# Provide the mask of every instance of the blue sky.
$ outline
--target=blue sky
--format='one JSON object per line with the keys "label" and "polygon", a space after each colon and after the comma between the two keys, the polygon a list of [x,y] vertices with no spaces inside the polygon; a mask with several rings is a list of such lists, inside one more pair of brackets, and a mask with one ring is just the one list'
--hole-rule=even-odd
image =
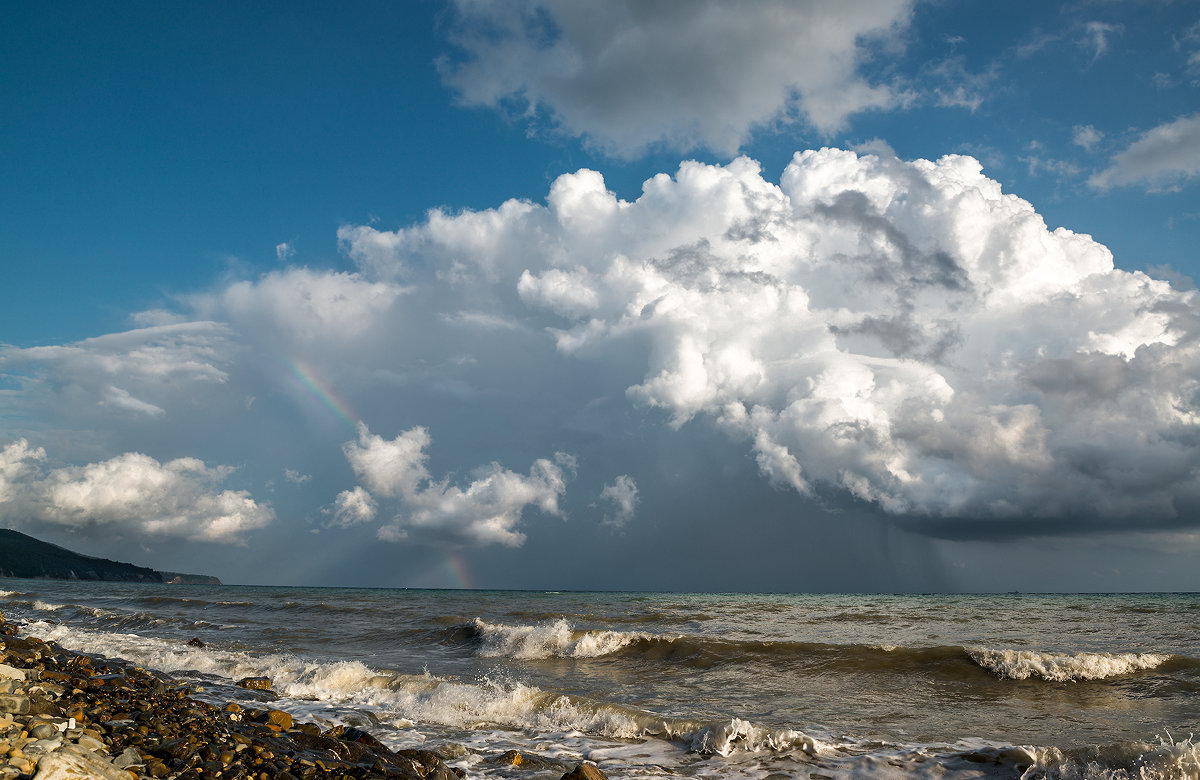
{"label": "blue sky", "polygon": [[85,552],[246,582],[434,586],[839,590],[1196,589],[1200,377],[1193,280],[1200,271],[1200,8],[1186,2],[961,3],[891,1],[840,4],[412,3],[123,6],[119,15],[89,3],[5,8],[0,55],[0,514],[6,523]]}

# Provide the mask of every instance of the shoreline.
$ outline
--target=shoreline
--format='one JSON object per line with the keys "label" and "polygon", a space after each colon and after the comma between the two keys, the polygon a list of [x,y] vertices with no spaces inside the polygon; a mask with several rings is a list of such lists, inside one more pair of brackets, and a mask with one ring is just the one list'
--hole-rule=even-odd
{"label": "shoreline", "polygon": [[[82,777],[109,780],[202,780],[286,780],[402,778],[406,780],[458,780],[468,775],[464,768],[448,764],[467,753],[457,745],[444,745],[437,749],[390,750],[367,732],[341,724],[325,729],[314,723],[295,723],[291,714],[281,710],[248,708],[231,701],[222,707],[192,697],[194,690],[161,672],[142,668],[124,660],[82,654],[20,632],[0,614],[0,780],[71,780]],[[564,780],[607,780],[593,764],[539,766],[539,757],[510,752],[483,760],[491,765],[551,769]],[[237,683],[247,689],[270,690],[268,678],[248,678]]]}

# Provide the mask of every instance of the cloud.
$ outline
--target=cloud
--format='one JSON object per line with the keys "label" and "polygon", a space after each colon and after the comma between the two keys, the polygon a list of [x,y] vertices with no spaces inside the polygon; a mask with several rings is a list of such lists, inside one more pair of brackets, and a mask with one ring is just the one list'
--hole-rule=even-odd
{"label": "cloud", "polygon": [[999,69],[994,65],[984,71],[973,73],[967,69],[965,57],[958,55],[926,65],[922,70],[921,79],[926,84],[935,106],[964,108],[972,112],[978,110],[987,95],[994,91],[993,86],[999,75]]}
{"label": "cloud", "polygon": [[634,516],[639,499],[637,486],[634,480],[628,475],[620,475],[610,484],[605,485],[600,495],[601,499],[610,503],[613,508],[611,514],[605,514],[604,522],[617,528],[621,528],[628,524]]}
{"label": "cloud", "polygon": [[1084,24],[1083,33],[1078,43],[1082,48],[1090,50],[1093,61],[1107,53],[1110,45],[1110,36],[1124,32],[1123,26],[1096,21],[1091,21]]}
{"label": "cloud", "polygon": [[286,242],[281,242],[275,246],[275,252],[277,260],[284,261],[295,255],[295,248]]}
{"label": "cloud", "polygon": [[1103,133],[1099,131],[1091,125],[1076,125],[1073,130],[1073,134],[1072,139],[1073,143],[1089,152],[1093,151],[1096,146],[1104,137]]}
{"label": "cloud", "polygon": [[332,525],[340,527],[349,527],[366,523],[374,520],[377,512],[377,504],[368,492],[359,485],[354,488],[339,493],[335,500],[332,512],[333,516]]}
{"label": "cloud", "polygon": [[228,467],[208,467],[196,458],[181,458],[162,463],[144,454],[129,452],[101,462],[46,470],[44,449],[31,447],[24,438],[8,444],[0,453],[0,519],[15,526],[33,528],[47,523],[88,532],[158,538],[229,543],[240,543],[247,531],[265,526],[275,518],[271,506],[256,503],[246,491],[220,490],[220,486],[233,470]]}
{"label": "cloud", "polygon": [[[969,156],[903,162],[890,156],[824,149],[797,153],[777,184],[764,179],[757,163],[741,157],[722,167],[686,161],[675,175],[650,178],[636,202],[618,200],[594,171],[583,170],[555,180],[544,206],[516,200],[491,210],[436,216],[392,234],[364,227],[342,232],[347,251],[381,275],[454,261],[459,294],[476,299],[491,289],[492,300],[532,328],[539,321],[562,355],[607,377],[639,376],[625,386],[626,401],[679,427],[704,417],[750,451],[767,480],[810,496],[857,500],[942,534],[947,527],[1020,534],[1106,524],[1187,522],[1200,497],[1200,451],[1193,444],[1200,419],[1200,367],[1196,352],[1196,298],[1142,273],[1118,270],[1105,246],[1064,228],[1050,229],[1029,203],[1003,191]],[[360,242],[373,248],[403,243],[404,251],[360,252]]]}
{"label": "cloud", "polygon": [[301,473],[292,469],[288,468],[284,470],[284,477],[286,481],[297,485],[301,485],[308,481],[312,478],[311,475]]}
{"label": "cloud", "polygon": [[1089,184],[1098,189],[1109,189],[1116,186],[1144,185],[1151,189],[1166,189],[1200,175],[1200,114],[1192,114],[1158,126],[1146,132],[1134,143],[1114,157],[1110,166],[1089,178]]}
{"label": "cloud", "polygon": [[[558,502],[577,466],[572,456],[558,452],[553,460],[537,459],[526,476],[512,472],[494,462],[475,471],[471,482],[464,489],[452,484],[449,477],[434,482],[427,469],[425,448],[432,442],[426,430],[419,427],[405,431],[390,441],[371,433],[365,424],[358,423],[358,440],[345,443],[343,450],[357,477],[364,482],[370,493],[383,498],[398,499],[402,512],[393,522],[379,528],[379,538],[392,542],[407,538],[410,530],[450,544],[485,545],[497,543],[515,547],[524,544],[525,534],[517,529],[525,509],[531,505],[547,515],[561,515]],[[376,512],[371,496],[360,486],[339,495],[333,512],[343,526],[368,521]]]}
{"label": "cloud", "polygon": [[343,343],[362,336],[378,315],[387,310],[404,290],[390,282],[366,280],[358,274],[314,271],[304,268],[289,268],[267,274],[257,279],[236,282],[213,294],[194,296],[189,302],[196,316],[229,322],[243,331],[252,331],[290,342]]}
{"label": "cloud", "polygon": [[347,442],[343,445],[343,451],[354,472],[371,493],[387,498],[417,495],[419,484],[430,479],[425,465],[427,458],[424,449],[432,442],[426,430],[420,427],[405,431],[389,442],[371,432],[361,421],[358,425],[358,440]]}
{"label": "cloud", "polygon": [[226,384],[233,345],[232,332],[223,322],[201,321],[172,322],[92,338],[66,345],[23,348],[0,346],[0,378],[7,378],[24,391],[10,398],[11,410],[31,420],[55,419],[63,422],[74,420],[85,426],[89,420],[116,415],[120,420],[162,418],[192,394]]}
{"label": "cloud", "polygon": [[507,105],[530,118],[544,111],[558,131],[586,139],[607,153],[630,158],[657,144],[684,151],[702,147],[732,155],[758,127],[801,119],[825,135],[838,131],[856,112],[897,107],[904,98],[894,87],[865,80],[858,70],[879,42],[892,39],[910,22],[910,0],[861,0],[843,3],[768,2],[732,5],[711,0],[685,4],[649,4],[625,0],[543,0],[532,2],[479,3],[459,0],[450,38],[461,56],[441,63],[442,77],[466,105],[496,107]]}

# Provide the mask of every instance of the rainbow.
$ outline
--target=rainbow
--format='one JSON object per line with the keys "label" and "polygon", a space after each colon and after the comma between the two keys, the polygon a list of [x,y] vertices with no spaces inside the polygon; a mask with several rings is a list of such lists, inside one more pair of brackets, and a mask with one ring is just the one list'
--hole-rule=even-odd
{"label": "rainbow", "polygon": [[475,589],[476,586],[464,559],[460,554],[452,552],[447,552],[445,565],[448,572],[455,587],[462,589]]}
{"label": "rainbow", "polygon": [[327,382],[323,381],[310,365],[299,358],[294,358],[284,363],[285,367],[298,386],[305,391],[340,419],[352,430],[356,427],[358,418],[347,402],[335,395]]}

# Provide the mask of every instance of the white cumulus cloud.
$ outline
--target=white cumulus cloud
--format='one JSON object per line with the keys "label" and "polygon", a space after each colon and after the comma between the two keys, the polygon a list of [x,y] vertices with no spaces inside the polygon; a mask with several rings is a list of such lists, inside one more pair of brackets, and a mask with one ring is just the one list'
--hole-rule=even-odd
{"label": "white cumulus cloud", "polygon": [[358,423],[358,441],[346,442],[342,451],[367,491],[360,486],[339,495],[335,505],[335,520],[343,518],[342,526],[370,520],[376,511],[371,495],[398,500],[402,513],[378,531],[381,539],[393,541],[407,538],[410,528],[433,538],[457,544],[519,546],[525,542],[525,534],[517,529],[525,509],[531,506],[548,515],[561,515],[558,503],[577,464],[571,456],[558,452],[553,460],[537,459],[525,476],[492,463],[476,470],[466,488],[451,483],[449,477],[434,481],[428,471],[425,449],[432,442],[426,429],[418,427],[403,432],[390,441],[371,433],[365,424]]}
{"label": "white cumulus cloud", "polygon": [[295,342],[341,343],[361,336],[373,321],[390,307],[404,289],[390,283],[368,280],[354,273],[322,272],[294,267],[269,273],[256,280],[236,282],[211,295],[197,296],[190,301],[197,315],[233,323],[241,329],[270,334]]}
{"label": "white cumulus cloud", "polygon": [[377,504],[370,494],[359,485],[354,488],[339,493],[335,500],[332,512],[334,526],[347,527],[358,525],[372,521],[375,517],[377,512]]}
{"label": "white cumulus cloud", "polygon": [[639,499],[637,483],[628,475],[619,475],[613,483],[604,485],[600,495],[601,499],[611,504],[612,508],[611,512],[605,515],[605,523],[620,528],[628,524],[634,517]]}
{"label": "white cumulus cloud", "polygon": [[757,127],[802,118],[822,133],[835,132],[855,113],[897,106],[905,98],[895,87],[866,80],[858,68],[882,39],[892,41],[910,20],[911,0],[856,0],[840,3],[773,1],[737,5],[709,0],[687,3],[645,3],[632,0],[542,0],[490,3],[456,1],[452,40],[463,54],[456,62],[442,62],[443,77],[467,105],[499,106],[506,103],[529,115],[543,110],[562,132],[584,137],[609,153],[630,157],[657,143],[681,150],[703,147],[732,154]]}
{"label": "white cumulus cloud", "polygon": [[[605,189],[601,175],[586,170],[557,179],[544,206],[517,200],[491,210],[435,217],[393,234],[361,226],[341,234],[349,254],[384,276],[418,266],[454,263],[461,295],[478,298],[488,291],[530,326],[539,319],[563,356],[608,367],[607,375],[641,375],[625,392],[634,406],[662,410],[675,427],[704,416],[750,449],[766,478],[804,493],[847,495],[898,515],[979,528],[1001,528],[1018,518],[1060,523],[1180,521],[1200,497],[1200,451],[1193,446],[1200,417],[1200,371],[1196,350],[1196,298],[1142,273],[1118,270],[1105,246],[1064,228],[1050,229],[1029,203],[1003,191],[970,156],[903,162],[892,157],[827,149],[797,153],[777,184],[765,179],[757,163],[743,157],[721,167],[685,162],[675,175],[648,179],[637,201],[621,201]],[[508,284],[520,294],[518,302],[502,297]]]}
{"label": "white cumulus cloud", "polygon": [[241,542],[248,531],[268,525],[275,516],[270,506],[258,504],[246,491],[221,490],[221,485],[233,470],[225,466],[209,467],[196,458],[180,458],[162,463],[144,454],[130,452],[93,464],[47,469],[45,449],[32,447],[23,439],[8,444],[0,453],[0,519],[17,526],[31,528],[48,524],[107,533],[228,543]]}

